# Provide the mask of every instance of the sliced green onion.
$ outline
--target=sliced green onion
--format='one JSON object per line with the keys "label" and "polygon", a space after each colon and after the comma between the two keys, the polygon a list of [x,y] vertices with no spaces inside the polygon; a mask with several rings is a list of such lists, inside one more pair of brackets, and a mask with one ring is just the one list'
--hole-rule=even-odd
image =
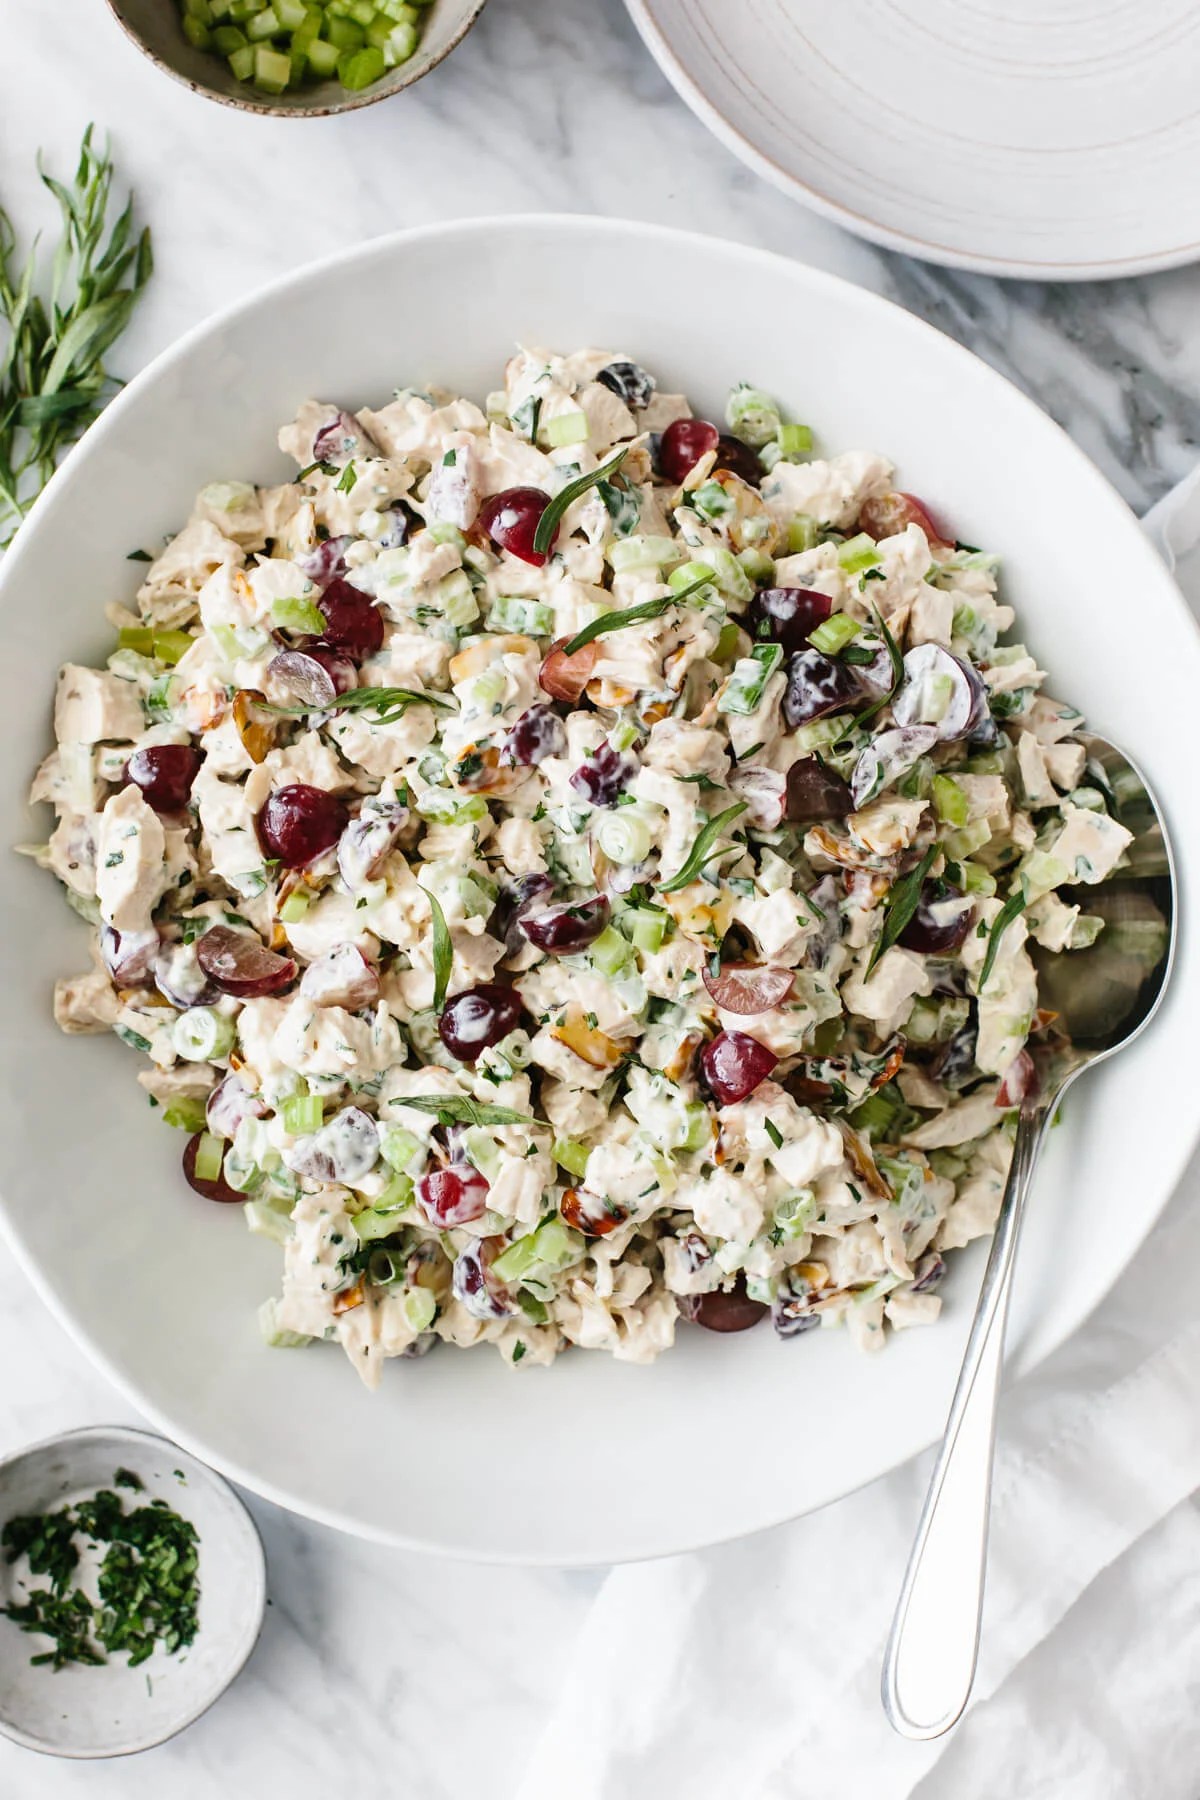
{"label": "sliced green onion", "polygon": [[832,614],[809,633],[808,642],[819,651],[827,656],[836,656],[859,634],[860,624],[847,613],[841,612]]}
{"label": "sliced green onion", "polygon": [[620,808],[605,813],[597,826],[596,835],[599,847],[610,861],[621,866],[632,866],[644,861],[650,851],[652,843],[652,832],[647,820],[634,809]]}
{"label": "sliced green onion", "polygon": [[559,523],[570,506],[598,482],[609,479],[619,469],[627,454],[630,446],[626,445],[621,447],[594,471],[577,477],[551,498],[539,521],[535,534],[533,548],[538,555],[546,555],[552,550]]}
{"label": "sliced green onion", "polygon": [[234,1043],[236,1032],[233,1020],[208,1007],[193,1006],[180,1013],[173,1023],[172,1040],[177,1054],[186,1060],[200,1062],[217,1060],[227,1055]]}
{"label": "sliced green onion", "polygon": [[326,619],[313,599],[298,597],[285,597],[274,600],[271,605],[272,622],[281,629],[299,633],[320,635],[326,629]]}
{"label": "sliced green onion", "polygon": [[717,842],[723,829],[748,809],[745,802],[738,802],[707,821],[699,833],[683,865],[671,880],[661,884],[660,891],[666,893],[678,891],[686,887],[699,876],[708,861],[718,853]]}
{"label": "sliced green onion", "polygon": [[292,1136],[311,1135],[320,1129],[323,1121],[324,1106],[321,1095],[304,1093],[292,1096],[283,1102],[280,1113],[285,1130]]}
{"label": "sliced green onion", "polygon": [[225,1148],[224,1141],[210,1132],[205,1131],[200,1134],[194,1165],[195,1176],[202,1181],[214,1182],[220,1179]]}

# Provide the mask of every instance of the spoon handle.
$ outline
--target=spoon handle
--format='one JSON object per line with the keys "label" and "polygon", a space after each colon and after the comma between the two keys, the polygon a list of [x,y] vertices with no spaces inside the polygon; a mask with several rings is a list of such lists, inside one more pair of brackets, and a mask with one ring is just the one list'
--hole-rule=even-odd
{"label": "spoon handle", "polygon": [[926,1497],[885,1654],[882,1685],[883,1708],[896,1731],[913,1740],[940,1736],[958,1720],[969,1698],[976,1667],[985,1576],[995,1422],[1012,1273],[1021,1218],[1042,1141],[1047,1108],[1036,1104],[1020,1114],[1012,1162],[973,1323],[941,1446]]}

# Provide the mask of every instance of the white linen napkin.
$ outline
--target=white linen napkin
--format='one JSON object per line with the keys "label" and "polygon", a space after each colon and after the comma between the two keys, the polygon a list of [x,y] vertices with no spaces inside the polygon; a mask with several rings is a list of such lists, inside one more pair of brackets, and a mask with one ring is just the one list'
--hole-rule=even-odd
{"label": "white linen napkin", "polygon": [[[982,1654],[972,1708],[952,1735],[917,1745],[894,1736],[879,1707],[882,1650],[931,1464],[929,1454],[818,1514],[735,1545],[610,1572],[581,1633],[557,1701],[515,1799],[563,1793],[579,1800],[819,1800],[1000,1800],[1000,1795],[1085,1800],[1195,1800],[1200,1733],[1200,1511],[1192,1498],[1200,1486],[1200,1154],[1151,1237],[1094,1318],[1002,1402]],[[1200,610],[1200,469],[1149,514],[1146,527]]]}

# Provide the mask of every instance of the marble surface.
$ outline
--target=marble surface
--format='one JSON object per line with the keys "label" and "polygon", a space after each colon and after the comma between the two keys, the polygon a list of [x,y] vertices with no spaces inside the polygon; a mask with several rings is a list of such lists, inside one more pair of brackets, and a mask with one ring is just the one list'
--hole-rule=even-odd
{"label": "marble surface", "polygon": [[[127,375],[209,312],[304,261],[410,223],[486,212],[572,210],[668,221],[780,250],[879,289],[967,343],[1032,393],[1098,462],[1132,505],[1141,511],[1192,467],[1200,428],[1200,270],[1084,287],[1007,284],[926,267],[855,242],[760,183],[700,128],[643,51],[618,0],[491,0],[479,26],[446,64],[410,94],[340,120],[268,122],[217,108],[168,81],[135,53],[98,0],[4,0],[5,50],[0,69],[0,197],[23,226],[43,218],[32,158],[41,144],[52,167],[67,168],[87,120],[111,127],[118,160],[154,230],[158,274],[117,361]],[[44,1761],[0,1742],[0,1791],[7,1799],[210,1800],[227,1793],[288,1791],[289,1800],[314,1800],[367,1783],[433,1800],[512,1794],[599,1576],[488,1570],[423,1560],[356,1543],[252,1502],[267,1545],[272,1602],[264,1635],[244,1676],[218,1707],[174,1743],[123,1764],[74,1766]],[[0,1247],[0,1452],[69,1425],[135,1417],[58,1328]]]}

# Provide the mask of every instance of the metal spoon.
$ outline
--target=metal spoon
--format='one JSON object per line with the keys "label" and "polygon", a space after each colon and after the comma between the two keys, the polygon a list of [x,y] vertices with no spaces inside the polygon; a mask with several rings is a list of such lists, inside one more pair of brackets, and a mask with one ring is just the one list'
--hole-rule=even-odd
{"label": "metal spoon", "polygon": [[1121,1050],[1146,1027],[1159,1005],[1169,978],[1176,941],[1175,874],[1170,844],[1160,812],[1140,771],[1113,745],[1095,735],[1081,735],[1089,753],[1087,783],[1102,790],[1119,821],[1135,834],[1120,870],[1102,884],[1062,892],[1107,921],[1093,946],[1053,956],[1030,946],[1038,969],[1039,1005],[1057,1016],[1062,1038],[1031,1048],[1037,1079],[1020,1105],[1012,1162],[969,1341],[903,1584],[884,1660],[881,1700],[896,1731],[912,1739],[936,1738],[956,1723],[967,1703],[975,1676],[985,1575],[993,1449],[1006,1320],[1020,1223],[1041,1147],[1062,1095],[1083,1070]]}

